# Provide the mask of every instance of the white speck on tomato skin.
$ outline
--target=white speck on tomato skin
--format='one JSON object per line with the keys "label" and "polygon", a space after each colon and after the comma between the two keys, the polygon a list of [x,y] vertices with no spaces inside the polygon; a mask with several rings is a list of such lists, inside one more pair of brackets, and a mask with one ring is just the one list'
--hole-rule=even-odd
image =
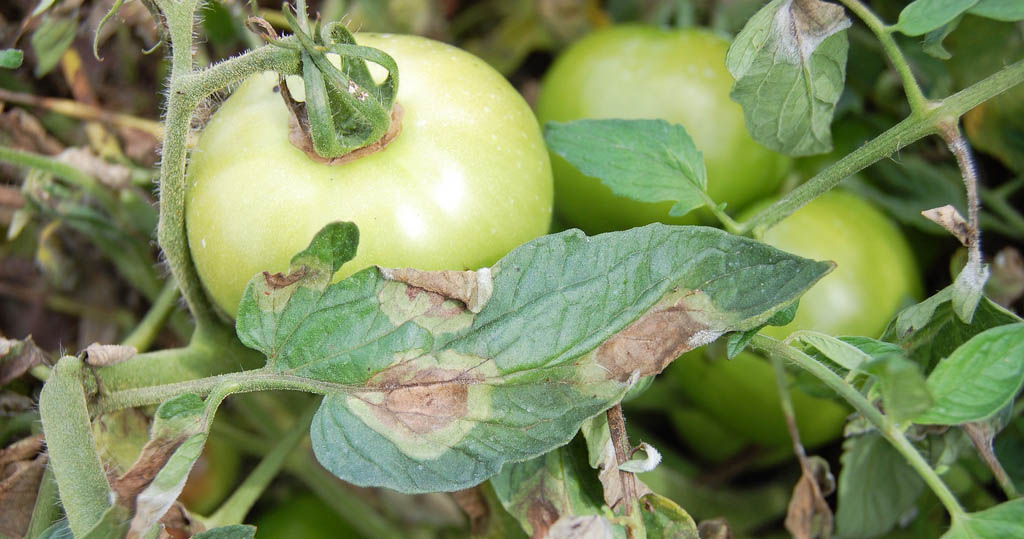
{"label": "white speck on tomato skin", "polygon": [[206,247],[206,239],[205,237],[201,239],[201,247],[204,248]]}

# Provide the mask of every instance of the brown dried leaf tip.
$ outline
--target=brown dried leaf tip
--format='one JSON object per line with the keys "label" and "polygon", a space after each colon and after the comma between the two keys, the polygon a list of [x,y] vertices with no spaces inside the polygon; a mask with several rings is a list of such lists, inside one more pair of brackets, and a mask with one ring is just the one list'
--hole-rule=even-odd
{"label": "brown dried leaf tip", "polygon": [[308,269],[304,266],[297,270],[289,273],[287,275],[279,272],[272,274],[264,270],[263,274],[266,284],[270,289],[275,290],[287,287],[297,282],[307,275]]}
{"label": "brown dried leaf tip", "polygon": [[921,213],[924,217],[941,226],[955,237],[965,246],[969,246],[970,236],[970,226],[954,206],[950,205],[949,205],[922,211]]}

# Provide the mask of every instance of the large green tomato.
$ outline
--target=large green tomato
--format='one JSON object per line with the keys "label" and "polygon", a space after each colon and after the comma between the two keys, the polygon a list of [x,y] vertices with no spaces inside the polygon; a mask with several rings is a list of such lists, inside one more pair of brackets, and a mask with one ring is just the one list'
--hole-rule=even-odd
{"label": "large green tomato", "polygon": [[493,263],[512,248],[549,230],[553,193],[549,160],[534,116],[523,99],[502,76],[473,55],[448,45],[416,36],[358,34],[358,43],[381,49],[395,58],[401,79],[397,99],[404,110],[401,133],[385,149],[339,166],[316,163],[288,142],[288,112],[277,89],[277,75],[271,72],[251,78],[235,91],[211,119],[191,157],[186,204],[187,233],[192,256],[207,291],[219,307],[233,316],[249,278],[261,271],[284,271],[293,255],[305,248],[315,233],[330,221],[354,221],[361,231],[357,257],[340,271],[337,280],[371,264],[426,269],[473,269]]}
{"label": "large green tomato", "polygon": [[[855,195],[840,191],[832,191],[814,200],[769,230],[762,240],[780,249],[812,259],[836,261],[838,267],[802,296],[795,318],[791,324],[782,327],[768,326],[761,333],[780,339],[797,330],[806,329],[837,335],[879,336],[889,321],[903,305],[921,294],[921,283],[910,247],[895,224],[867,202]],[[749,441],[765,447],[777,447],[788,443],[788,436],[779,404],[772,366],[763,358],[753,353],[744,353],[731,360],[704,350],[689,353],[674,363],[669,378],[694,405]],[[820,445],[840,435],[848,409],[831,400],[812,397],[795,389],[791,392],[803,441],[808,446]],[[685,437],[699,434],[682,432]]]}
{"label": "large green tomato", "polygon": [[[747,132],[741,107],[728,97],[733,80],[724,65],[728,41],[712,33],[700,29],[666,30],[643,26],[619,26],[591,33],[571,46],[557,59],[542,82],[536,110],[541,122],[597,118],[661,119],[683,125],[705,158],[709,196],[718,203],[726,202],[730,212],[776,192],[791,160],[756,143]],[[555,175],[556,213],[567,223],[593,233],[639,226],[658,221],[673,224],[694,224],[696,217],[671,218],[668,213],[673,203],[642,203],[616,196],[598,180],[583,175],[562,158],[553,155],[552,164]]]}

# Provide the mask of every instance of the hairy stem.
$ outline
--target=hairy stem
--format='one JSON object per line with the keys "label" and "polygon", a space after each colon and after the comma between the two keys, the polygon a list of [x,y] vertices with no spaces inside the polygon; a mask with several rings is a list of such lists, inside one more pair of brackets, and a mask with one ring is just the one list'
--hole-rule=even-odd
{"label": "hairy stem", "polygon": [[903,53],[893,37],[893,30],[889,27],[873,12],[859,0],[840,0],[843,4],[861,19],[876,36],[880,42],[889,60],[900,76],[912,113],[919,114],[926,110],[928,103]]}
{"label": "hairy stem", "polygon": [[978,220],[979,206],[978,181],[976,168],[967,142],[956,125],[949,125],[940,131],[940,134],[955,157],[961,172],[967,195],[969,232],[968,247],[968,264],[980,266],[982,262],[981,251],[981,230]]}
{"label": "hairy stem", "polygon": [[823,170],[776,202],[739,225],[738,233],[759,235],[815,198],[835,187],[843,180],[868,166],[925,136],[938,133],[942,125],[947,125],[981,103],[1024,81],[1024,60],[1020,60],[981,81],[945,99],[921,113],[914,113],[877,137]]}
{"label": "hairy stem", "polygon": [[804,353],[782,342],[763,335],[756,335],[749,344],[755,349],[770,355],[780,357],[793,362],[819,379],[837,393],[875,426],[883,436],[897,449],[931,489],[947,510],[954,521],[964,518],[967,514],[955,496],[934,470],[908,440],[902,431],[886,416],[873,406],[870,401],[831,370]]}

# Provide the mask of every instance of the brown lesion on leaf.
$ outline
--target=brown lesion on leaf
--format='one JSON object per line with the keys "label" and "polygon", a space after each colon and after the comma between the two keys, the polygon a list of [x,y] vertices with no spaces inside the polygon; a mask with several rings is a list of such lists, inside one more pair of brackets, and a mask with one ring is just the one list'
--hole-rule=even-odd
{"label": "brown lesion on leaf", "polygon": [[32,512],[47,463],[47,456],[43,451],[43,434],[37,434],[17,441],[0,451],[0,535],[18,537],[25,535],[30,523]]}
{"label": "brown lesion on leaf", "polygon": [[420,369],[407,364],[401,364],[377,374],[367,383],[368,387],[379,390],[384,399],[373,408],[379,421],[387,425],[407,429],[417,434],[426,434],[441,430],[466,416],[468,411],[469,386],[481,382],[482,378],[468,370],[456,370],[433,367]]}
{"label": "brown lesion on leaf", "polygon": [[272,274],[264,270],[263,275],[267,285],[270,289],[275,290],[287,287],[297,282],[305,277],[308,272],[308,268],[302,265],[298,270],[285,274],[279,272]]}
{"label": "brown lesion on leaf", "polygon": [[595,352],[596,362],[607,370],[609,378],[625,383],[635,371],[640,377],[658,374],[670,363],[683,353],[703,344],[712,335],[717,335],[709,326],[693,315],[700,310],[692,308],[699,290],[681,295],[675,302],[651,310],[622,331],[602,344]]}
{"label": "brown lesion on leaf", "polygon": [[[475,271],[426,271],[409,268],[400,268],[394,269],[379,267],[380,273],[386,279],[405,283],[410,286],[410,292],[414,288],[424,290],[441,296],[445,299],[453,299],[462,302],[468,310],[474,313],[479,313],[489,300],[493,292],[493,279],[489,268],[485,268]],[[414,300],[414,295],[409,297]]]}
{"label": "brown lesion on leaf", "polygon": [[557,508],[545,497],[541,486],[538,486],[534,493],[528,496],[529,504],[526,509],[526,517],[532,531],[530,535],[531,539],[541,539],[546,538],[551,527],[558,521],[561,516]]}
{"label": "brown lesion on leaf", "polygon": [[134,510],[138,495],[145,490],[168,461],[181,444],[185,442],[189,436],[184,434],[173,438],[156,438],[147,442],[138,458],[129,470],[119,477],[111,481],[111,488],[117,496],[119,504]]}

